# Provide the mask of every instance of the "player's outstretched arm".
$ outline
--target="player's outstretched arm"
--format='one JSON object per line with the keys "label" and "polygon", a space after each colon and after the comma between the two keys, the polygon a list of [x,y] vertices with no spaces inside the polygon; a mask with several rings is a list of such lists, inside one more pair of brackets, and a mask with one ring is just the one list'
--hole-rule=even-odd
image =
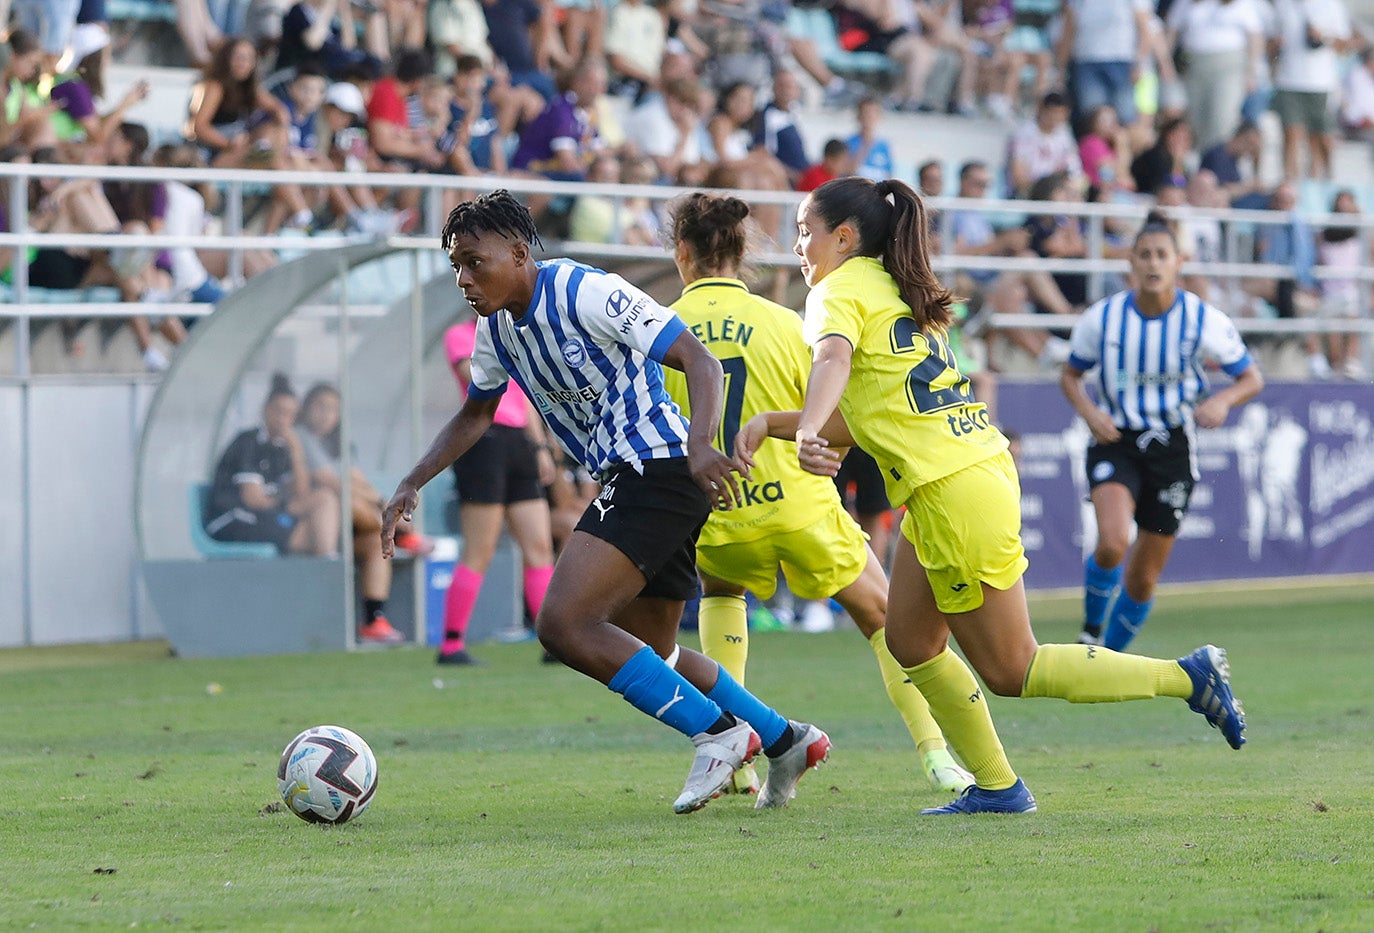
{"label": "player's outstretched arm", "polygon": [[458,413],[440,430],[429,448],[398,486],[393,496],[383,510],[381,534],[384,557],[389,558],[394,554],[395,527],[399,520],[410,521],[417,506],[419,490],[438,473],[447,468],[476,442],[492,424],[500,395],[487,399],[468,398]]}

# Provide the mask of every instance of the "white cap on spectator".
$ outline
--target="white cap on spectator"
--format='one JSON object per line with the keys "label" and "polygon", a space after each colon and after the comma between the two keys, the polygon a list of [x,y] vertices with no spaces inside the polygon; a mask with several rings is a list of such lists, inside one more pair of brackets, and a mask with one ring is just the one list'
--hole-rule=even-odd
{"label": "white cap on spectator", "polygon": [[366,108],[362,92],[357,86],[346,82],[337,82],[329,86],[326,93],[325,103],[345,112],[361,118],[366,116]]}

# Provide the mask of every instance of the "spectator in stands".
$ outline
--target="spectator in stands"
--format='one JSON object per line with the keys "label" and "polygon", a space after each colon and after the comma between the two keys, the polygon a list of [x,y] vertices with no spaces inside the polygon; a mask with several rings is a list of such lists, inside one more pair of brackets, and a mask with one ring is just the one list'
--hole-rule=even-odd
{"label": "spectator in stands", "polygon": [[763,148],[776,158],[787,169],[789,182],[793,185],[810,164],[806,152],[795,109],[801,98],[801,90],[799,80],[789,69],[778,69],[773,73],[772,98],[761,111],[759,123]]}
{"label": "spectator in stands", "polygon": [[804,192],[812,191],[828,181],[851,173],[852,161],[848,146],[844,140],[832,138],[823,147],[822,160],[802,173],[797,182],[796,190]]}
{"label": "spectator in stands", "polygon": [[[922,35],[921,26],[914,3],[901,0],[846,0],[837,6],[835,15],[843,33],[841,43],[852,51],[874,52],[888,57],[898,66],[899,72],[888,100],[891,108],[903,111],[916,111],[924,103],[929,78],[935,63],[936,48]],[[832,98],[831,105],[838,104],[841,100]]]}
{"label": "spectator in stands", "polygon": [[538,0],[481,0],[488,30],[488,41],[496,57],[508,70],[512,85],[534,87],[546,101],[551,103],[559,92],[552,76],[554,66],[565,67],[572,63],[566,61],[554,28],[551,8],[546,10]]}
{"label": "spectator in stands", "polygon": [[[1252,0],[1190,0],[1173,4],[1167,19],[1171,45],[1180,48],[1186,63],[1184,74],[1189,122],[1197,136],[1199,149],[1205,150],[1230,137],[1241,120],[1241,109],[1247,95],[1258,88],[1264,23]],[[1140,191],[1152,190],[1141,186]]]}
{"label": "spectator in stands", "polygon": [[217,168],[268,167],[275,164],[284,144],[288,114],[281,101],[263,87],[258,76],[258,58],[254,46],[243,38],[225,42],[216,50],[199,83],[193,88],[190,106],[190,138],[205,150],[210,166]]}
{"label": "spectator in stands", "polygon": [[1156,143],[1133,160],[1131,164],[1131,173],[1137,191],[1143,194],[1153,194],[1166,185],[1182,188],[1187,185],[1187,160],[1192,149],[1193,135],[1187,119],[1176,117],[1165,122],[1160,129]]}
{"label": "spectator in stands", "polygon": [[[194,248],[183,246],[170,248],[166,251],[170,267],[172,293],[175,297],[198,303],[216,304],[224,297],[225,291],[221,283],[211,275]],[[207,232],[209,219],[204,189],[214,190],[209,184],[196,188],[175,179],[161,183],[165,192],[166,204],[163,232],[173,236],[200,236]],[[195,168],[203,166],[194,147],[184,143],[169,143],[159,147],[153,154],[152,165],[168,168]]]}
{"label": "spectator in stands", "polygon": [[[1320,286],[1313,272],[1316,261],[1316,244],[1312,229],[1297,211],[1297,194],[1293,183],[1285,180],[1275,188],[1270,198],[1269,209],[1283,215],[1279,223],[1262,225],[1258,234],[1257,255],[1260,262],[1288,267],[1293,273],[1278,279],[1247,279],[1243,285],[1247,292],[1269,303],[1281,318],[1310,317],[1317,313],[1321,305]],[[1309,376],[1323,380],[1331,375],[1330,366],[1315,334],[1310,334],[1304,340]]]}
{"label": "spectator in stands", "polygon": [[[1180,255],[1185,260],[1205,264],[1219,263],[1225,259],[1224,232],[1220,221],[1213,217],[1200,216],[1195,209],[1208,210],[1227,207],[1227,203],[1214,174],[1210,170],[1199,169],[1189,180],[1183,192],[1185,203],[1170,211],[1170,216],[1178,219],[1175,234]],[[1219,304],[1225,289],[1221,281],[1203,273],[1182,277],[1184,288],[1215,304]]]}
{"label": "spectator in stands", "polygon": [[1374,137],[1374,48],[1367,48],[1360,56],[1358,64],[1348,71],[1343,87],[1340,120],[1345,134],[1348,138],[1369,140]]}
{"label": "spectator in stands", "polygon": [[708,87],[717,92],[738,83],[747,83],[757,88],[764,86],[777,63],[758,24],[741,2],[730,0],[701,9],[700,36],[710,50],[709,58],[703,63],[702,76]]}
{"label": "spectator in stands", "polygon": [[491,83],[486,66],[478,56],[464,54],[456,60],[451,83],[453,94],[449,106],[448,133],[437,140],[439,150],[449,154],[450,166],[461,174],[504,173],[507,168],[505,141],[521,116],[522,103],[519,95],[529,94],[542,110],[542,99],[529,88],[511,89],[508,84],[502,89],[505,93],[495,99],[487,93]]}
{"label": "spectator in stands", "polygon": [[[999,327],[986,340],[988,368],[994,372],[1007,366],[999,361],[999,342],[992,338],[999,337],[1008,344],[1021,350],[1046,370],[1067,358],[1068,342],[1043,328],[1021,328]],[[1025,278],[1009,274],[997,277],[987,289],[978,318],[993,321],[997,315],[1020,315],[1036,313],[1036,307],[1030,302]],[[981,392],[977,397],[983,400]]]}
{"label": "spectator in stands", "polygon": [[[433,72],[428,54],[421,48],[402,49],[396,58],[393,75],[381,78],[374,86],[367,107],[370,148],[381,160],[384,171],[404,174],[433,171],[442,168],[448,160],[428,131],[424,115],[417,96],[424,82]],[[418,212],[421,193],[418,188],[395,190],[396,207],[404,211]]]}
{"label": "spectator in stands", "polygon": [[716,112],[706,124],[716,161],[736,171],[740,187],[760,190],[788,190],[787,169],[762,145],[761,120],[756,107],[756,95],[754,86],[740,82],[726,88],[718,95]]}
{"label": "spectator in stands", "polygon": [[432,0],[427,9],[428,39],[434,53],[435,73],[443,77],[449,77],[455,74],[458,59],[464,56],[475,56],[488,68],[493,62],[493,54],[489,44],[486,19],[478,0]]}
{"label": "spectator in stands", "polygon": [[849,173],[879,181],[893,177],[893,161],[888,141],[879,135],[879,126],[883,114],[881,102],[875,97],[866,97],[857,105],[856,112],[858,132],[847,139],[851,160],[851,169]]}
{"label": "spectator in stands", "polygon": [[667,39],[667,24],[659,9],[647,0],[619,0],[609,11],[604,41],[604,50],[611,76],[611,92],[633,102],[639,100],[644,93],[656,87],[663,61]]}
{"label": "spectator in stands", "polygon": [[1089,113],[1085,132],[1079,141],[1079,158],[1089,183],[1112,190],[1134,190],[1135,183],[1130,171],[1132,153],[1129,132],[1118,120],[1115,109],[1110,104],[1104,104]]}
{"label": "spectator in stands", "polygon": [[[1022,88],[1027,82],[1026,75],[1029,70],[1030,98],[1038,102],[1049,91],[1055,72],[1055,64],[1048,31],[1051,23],[1058,20],[1062,0],[1009,0],[1012,11],[1012,28],[1002,43],[1007,60],[1006,75],[1000,92],[1010,115],[1022,111]],[[992,115],[1000,117],[1003,105],[996,103],[991,96],[987,102],[987,108]]]}
{"label": "spectator in stands", "polygon": [[[1351,22],[1343,0],[1275,0],[1279,51],[1275,75],[1274,108],[1280,116],[1284,135],[1284,173],[1287,178],[1331,178],[1331,155],[1336,125],[1333,101],[1340,88],[1339,56],[1352,48]],[[1309,164],[1305,173],[1300,163],[1299,150],[1305,136]]]}
{"label": "spectator in stands", "polygon": [[1008,157],[1008,178],[1012,192],[1019,197],[1025,197],[1035,181],[1057,172],[1065,172],[1077,182],[1083,175],[1077,144],[1068,125],[1069,107],[1065,95],[1053,90],[1041,99],[1034,119],[1026,121],[1011,136]]}
{"label": "spectator in stands", "polygon": [[1074,121],[1081,121],[1093,115],[1103,106],[1110,106],[1122,125],[1129,126],[1137,121],[1136,80],[1149,57],[1150,18],[1154,9],[1150,0],[1066,0],[1063,9],[1062,28],[1057,55],[1061,70],[1067,74],[1069,91],[1074,101]]}
{"label": "spectator in stands", "polygon": [[[1370,259],[1369,248],[1361,242],[1357,226],[1329,226],[1322,230],[1317,245],[1317,258],[1320,265],[1341,268],[1351,272],[1365,267]],[[1321,316],[1326,319],[1355,320],[1368,310],[1369,286],[1352,277],[1321,279]],[[1361,361],[1360,338],[1356,332],[1326,334],[1326,356],[1331,371],[1353,379],[1362,380],[1367,376]],[[1353,191],[1344,188],[1336,193],[1330,207],[1330,213],[1360,216],[1360,208]]]}
{"label": "spectator in stands", "polygon": [[[1263,209],[1268,195],[1263,193],[1260,178],[1260,162],[1263,146],[1263,140],[1258,125],[1247,121],[1240,124],[1231,138],[1214,146],[1202,154],[1199,169],[1211,172],[1215,177],[1228,204],[1240,208]],[[1257,203],[1250,202],[1251,197],[1259,199]]]}
{"label": "spectator in stands", "polygon": [[[1087,258],[1087,245],[1082,217],[1048,212],[1033,216],[1026,222],[1030,237],[1029,248],[1035,255],[1051,260]],[[1075,312],[1083,309],[1088,303],[1086,274],[1078,272],[1053,272],[1050,276],[1063,300],[1036,301],[1037,310],[1048,313],[1062,313],[1066,307]],[[1061,171],[1041,178],[1032,185],[1029,195],[1031,200],[1055,205],[1082,202],[1081,189],[1066,172]]]}
{"label": "spectator in stands", "polygon": [[[1029,244],[1029,232],[1022,227],[1013,227],[1000,231],[995,230],[984,211],[952,211],[948,217],[955,255],[964,256],[1011,256],[1026,255]],[[986,199],[993,180],[987,164],[980,160],[970,160],[960,167],[957,197],[969,199]],[[994,270],[975,268],[956,271],[956,292],[971,299],[975,305],[981,303],[984,289],[996,279],[999,274]]]}
{"label": "spectator in stands", "polygon": [[922,109],[933,109],[970,117],[976,113],[976,85],[979,61],[974,44],[964,29],[966,20],[963,4],[957,0],[926,0],[916,3],[914,10],[918,18],[922,37],[939,53],[932,74],[928,79],[931,85],[936,84],[936,76],[947,70],[941,63],[952,63],[954,72],[952,89],[945,81],[940,92],[934,94],[928,87],[923,96]]}
{"label": "spectator in stands", "polygon": [[3,106],[0,110],[0,145],[17,143],[30,150],[54,145],[59,141],[51,118],[56,109],[43,91],[41,79],[45,68],[45,55],[38,38],[26,30],[16,29],[8,38],[9,58],[0,74],[0,91],[3,95]]}
{"label": "spectator in stands", "polygon": [[301,406],[286,376],[275,374],[262,413],[262,425],[239,432],[220,457],[214,473],[204,529],[216,540],[266,542],[276,546],[280,554],[336,555],[339,547],[340,509],[338,498],[322,488],[313,488],[303,449],[295,424]]}
{"label": "spectator in stands", "polygon": [[[335,82],[326,89],[319,128],[325,136],[317,145],[332,170],[354,173],[385,170],[381,160],[368,144],[367,114],[363,91],[351,82]],[[411,215],[383,210],[372,188],[362,185],[349,185],[346,190],[360,212],[361,222],[354,225],[361,230],[396,232]]]}
{"label": "spectator in stands", "polygon": [[[282,21],[281,33],[277,48],[276,71],[293,69],[309,58],[321,63],[327,75],[333,80],[343,80],[349,68],[365,62],[380,71],[382,61],[387,57],[386,50],[377,47],[385,39],[385,22],[381,9],[373,4],[356,4],[350,0],[300,0],[288,10]],[[365,16],[366,48],[359,48],[357,23],[355,17],[359,12]]]}
{"label": "spectator in stands", "polygon": [[[349,494],[354,559],[357,564],[363,607],[363,618],[359,630],[360,641],[390,643],[402,641],[404,637],[393,628],[385,614],[385,604],[390,595],[392,583],[392,563],[383,558],[381,546],[381,508],[386,501],[356,466],[351,469]],[[295,425],[312,490],[338,504],[342,496],[341,400],[338,390],[329,383],[317,383],[304,396]],[[397,547],[417,543],[418,538],[410,528],[398,536]]]}
{"label": "spectator in stands", "polygon": [[[55,69],[59,60],[68,49],[80,5],[80,0],[13,0],[12,11],[17,27],[36,39],[44,55],[46,68]],[[1,28],[8,23],[0,23]]]}
{"label": "spectator in stands", "polygon": [[920,165],[917,172],[918,192],[924,198],[940,197],[943,193],[944,185],[943,164],[938,160],[929,160]]}
{"label": "spectator in stands", "polygon": [[661,92],[631,111],[625,122],[628,141],[637,151],[654,160],[661,179],[671,184],[695,185],[700,183],[708,164],[703,147],[705,128],[699,108],[703,87],[692,77],[679,77],[663,82]]}
{"label": "spectator in stands", "polygon": [[542,113],[526,126],[511,161],[511,168],[543,175],[558,180],[581,181],[592,157],[602,147],[593,116],[593,108],[598,97],[606,92],[608,71],[600,60],[586,60],[573,68],[560,73],[559,92],[549,103]]}
{"label": "spectator in stands", "polygon": [[562,47],[571,61],[579,61],[586,56],[603,57],[606,28],[606,4],[601,0],[554,0],[558,12],[555,18],[559,23],[559,31]]}

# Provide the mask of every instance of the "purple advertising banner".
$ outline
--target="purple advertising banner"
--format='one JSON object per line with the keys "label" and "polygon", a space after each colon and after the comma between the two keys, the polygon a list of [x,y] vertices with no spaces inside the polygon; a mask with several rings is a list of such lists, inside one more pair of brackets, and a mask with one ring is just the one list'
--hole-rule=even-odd
{"label": "purple advertising banner", "polygon": [[[1201,476],[1162,582],[1260,578],[1298,575],[1374,572],[1374,384],[1269,383],[1255,401],[1232,413],[1224,427],[1198,431],[1197,463]],[[998,395],[998,421],[1022,437],[1018,462],[1023,492],[1023,538],[1030,562],[1026,583],[1033,588],[1082,586],[1082,559],[1095,540],[1096,529],[1083,468],[1089,433],[1054,383],[1002,381]]]}

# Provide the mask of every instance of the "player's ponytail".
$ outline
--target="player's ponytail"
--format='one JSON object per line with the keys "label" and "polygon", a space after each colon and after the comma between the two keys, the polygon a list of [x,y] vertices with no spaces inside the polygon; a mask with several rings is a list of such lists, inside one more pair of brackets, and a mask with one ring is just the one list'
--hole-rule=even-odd
{"label": "player's ponytail", "polygon": [[750,231],[746,221],[750,212],[749,204],[736,197],[695,192],[677,202],[670,210],[673,243],[685,243],[690,252],[694,271],[701,276],[739,276],[748,250]]}
{"label": "player's ponytail", "polygon": [[853,223],[859,235],[858,255],[881,259],[885,269],[897,285],[901,297],[923,331],[931,326],[946,327],[952,320],[950,309],[954,296],[939,281],[929,263],[929,218],[921,198],[910,186],[899,180],[889,179],[877,183],[861,177],[844,177],[826,183],[810,194],[812,210],[819,215],[830,231],[846,221]]}
{"label": "player's ponytail", "polygon": [[268,403],[281,396],[287,396],[293,399],[297,397],[288,376],[281,372],[277,372],[272,375],[267,399]]}

